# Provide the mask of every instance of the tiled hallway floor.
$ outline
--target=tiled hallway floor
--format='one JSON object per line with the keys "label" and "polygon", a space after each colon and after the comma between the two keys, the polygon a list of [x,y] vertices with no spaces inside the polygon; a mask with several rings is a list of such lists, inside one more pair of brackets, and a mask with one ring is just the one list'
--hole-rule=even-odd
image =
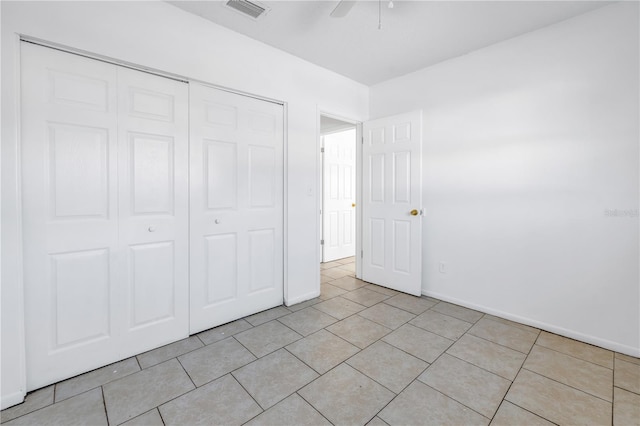
{"label": "tiled hallway floor", "polygon": [[322,265],[322,295],[317,299],[286,308],[281,306],[201,333],[169,345],[30,393],[24,403],[1,412],[1,419],[8,425],[36,424],[131,425],[329,425],[434,425],[546,425],[551,424],[640,425],[640,360],[430,298],[409,296],[354,279],[353,258]]}

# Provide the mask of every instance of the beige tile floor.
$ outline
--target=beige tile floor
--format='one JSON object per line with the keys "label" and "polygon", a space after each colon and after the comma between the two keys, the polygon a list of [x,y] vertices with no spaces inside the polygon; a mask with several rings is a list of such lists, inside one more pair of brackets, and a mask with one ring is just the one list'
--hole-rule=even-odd
{"label": "beige tile floor", "polygon": [[431,298],[409,296],[355,279],[353,258],[322,264],[322,292],[319,298],[290,307],[278,307],[195,335],[183,340],[30,393],[23,404],[2,411],[0,420],[8,425],[36,424],[129,425],[365,425],[475,425],[547,425],[551,424],[640,425],[640,360]]}

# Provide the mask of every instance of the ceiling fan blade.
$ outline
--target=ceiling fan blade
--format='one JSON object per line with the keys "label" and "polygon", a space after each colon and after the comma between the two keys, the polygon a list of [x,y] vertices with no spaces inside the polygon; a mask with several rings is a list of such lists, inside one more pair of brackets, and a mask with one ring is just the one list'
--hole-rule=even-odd
{"label": "ceiling fan blade", "polygon": [[345,0],[341,0],[335,8],[330,14],[330,16],[336,18],[340,18],[346,16],[356,3],[356,1]]}

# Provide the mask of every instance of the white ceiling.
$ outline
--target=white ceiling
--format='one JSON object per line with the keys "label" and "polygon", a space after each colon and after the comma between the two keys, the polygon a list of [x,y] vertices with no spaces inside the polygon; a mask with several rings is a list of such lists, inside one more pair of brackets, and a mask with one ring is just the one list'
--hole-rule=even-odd
{"label": "white ceiling", "polygon": [[378,29],[379,1],[358,1],[345,18],[331,18],[329,15],[339,1],[257,1],[271,9],[267,14],[255,21],[225,6],[226,2],[218,0],[196,1],[169,1],[182,9],[333,71],[367,85],[371,85],[393,78],[566,19],[611,3],[600,1],[421,1],[395,0],[393,9],[387,9],[388,0],[382,0],[382,28]]}

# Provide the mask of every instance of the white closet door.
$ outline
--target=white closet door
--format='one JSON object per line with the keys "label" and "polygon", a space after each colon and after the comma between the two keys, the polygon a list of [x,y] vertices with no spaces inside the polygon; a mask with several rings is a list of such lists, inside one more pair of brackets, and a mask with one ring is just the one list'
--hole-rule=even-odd
{"label": "white closet door", "polygon": [[[188,334],[185,306],[188,288],[186,262],[177,251],[186,250],[187,226],[176,221],[186,222],[186,200],[173,194],[179,191],[185,192],[186,154],[186,113],[177,111],[186,104],[187,87],[177,90],[170,81],[171,90],[159,89],[158,82],[165,79],[51,49],[22,43],[22,135],[21,142],[27,390],[31,390],[107,364]],[[161,115],[166,111],[153,98],[154,94],[166,101],[172,98],[173,120],[181,122],[172,126],[160,120],[156,126],[124,119],[125,115]],[[137,219],[148,221],[148,216],[164,220],[156,223],[158,239],[142,239],[133,222]],[[140,162],[130,162],[125,151],[129,142],[121,137],[130,131],[149,136],[139,145],[130,147]],[[135,87],[146,96],[126,98],[129,87]],[[131,191],[132,179],[139,179],[141,195]],[[131,213],[130,205],[142,198],[147,202]],[[127,169],[141,169],[142,176],[127,177]],[[171,300],[167,296],[168,279],[173,281]],[[173,267],[170,279],[160,275]],[[162,178],[162,169],[165,173],[164,187],[156,182]],[[144,336],[135,333],[146,327],[149,333]],[[168,183],[167,167],[171,170],[172,185]],[[154,243],[158,250],[143,250]],[[173,187],[171,195],[167,197],[166,187]],[[137,263],[128,267],[131,257]],[[164,233],[164,226],[174,228]],[[125,127],[119,130],[119,119]]]}
{"label": "white closet door", "polygon": [[191,208],[190,220],[191,291],[190,332],[195,333],[281,304],[283,300],[283,109],[280,105],[196,84],[190,84],[190,124],[191,146],[190,156]]}
{"label": "white closet door", "polygon": [[188,85],[179,81],[118,67],[118,123],[119,213],[120,245],[122,252],[120,270],[125,272],[122,280],[126,293],[121,296],[126,307],[123,328],[127,349],[136,348],[135,354],[188,336],[189,309],[188,302],[189,283],[188,200]]}

